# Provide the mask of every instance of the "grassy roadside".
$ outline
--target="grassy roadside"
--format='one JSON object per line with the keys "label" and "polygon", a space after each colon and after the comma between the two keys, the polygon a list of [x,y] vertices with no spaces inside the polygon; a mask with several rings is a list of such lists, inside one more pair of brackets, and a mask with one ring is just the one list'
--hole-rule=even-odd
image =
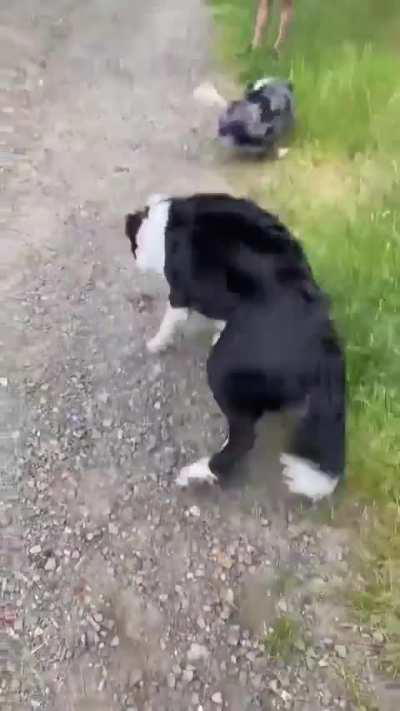
{"label": "grassy roadside", "polygon": [[360,588],[352,593],[354,605],[362,620],[381,632],[386,643],[381,663],[393,675],[400,674],[400,262],[400,84],[398,65],[400,54],[400,6],[397,0],[343,0],[339,3],[310,0],[298,0],[291,37],[279,62],[269,52],[276,26],[276,16],[264,46],[252,54],[249,49],[256,2],[237,0],[211,0],[219,34],[218,47],[240,82],[266,75],[290,76],[294,81],[298,104],[299,126],[289,158],[275,167],[257,169],[257,196],[265,205],[277,209],[306,244],[315,272],[333,299],[336,316],[347,345],[350,408],[349,429],[349,486],[366,505],[361,531],[362,548]]}

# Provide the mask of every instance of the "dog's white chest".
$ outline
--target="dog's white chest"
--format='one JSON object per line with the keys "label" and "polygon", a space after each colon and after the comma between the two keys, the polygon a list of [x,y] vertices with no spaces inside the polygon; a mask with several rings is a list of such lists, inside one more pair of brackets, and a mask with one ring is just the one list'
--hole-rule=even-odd
{"label": "dog's white chest", "polygon": [[137,235],[137,242],[136,263],[138,268],[142,271],[151,271],[162,275],[164,273],[165,257],[165,234],[168,220],[170,205],[170,201],[163,201],[154,205],[150,208],[148,216],[142,223]]}

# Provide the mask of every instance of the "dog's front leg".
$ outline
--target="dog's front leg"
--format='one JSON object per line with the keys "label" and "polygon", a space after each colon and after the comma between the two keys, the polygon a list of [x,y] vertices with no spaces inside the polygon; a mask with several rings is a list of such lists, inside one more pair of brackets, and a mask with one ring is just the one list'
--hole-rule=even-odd
{"label": "dog's front leg", "polygon": [[255,439],[255,421],[250,417],[235,417],[229,420],[229,435],[220,452],[209,458],[205,457],[192,464],[185,467],[181,470],[176,480],[178,486],[185,487],[194,482],[203,482],[212,483],[219,481],[222,483],[228,479],[232,472],[235,464],[241,460],[253,446]]}
{"label": "dog's front leg", "polygon": [[172,342],[177,329],[180,323],[185,322],[188,318],[189,313],[187,308],[174,308],[168,303],[161,323],[158,332],[152,339],[147,342],[147,349],[152,353],[160,352],[168,347]]}

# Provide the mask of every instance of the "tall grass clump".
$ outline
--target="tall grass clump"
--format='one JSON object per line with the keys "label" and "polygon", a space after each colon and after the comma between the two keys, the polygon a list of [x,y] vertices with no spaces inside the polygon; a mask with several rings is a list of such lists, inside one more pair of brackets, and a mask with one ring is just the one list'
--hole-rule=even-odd
{"label": "tall grass clump", "polygon": [[308,251],[318,278],[332,298],[335,314],[347,348],[347,365],[350,410],[349,429],[349,473],[358,490],[376,498],[398,498],[400,494],[400,237],[400,183],[391,195],[387,196],[379,207],[362,206],[351,216],[343,215],[337,208],[325,209],[323,215],[315,215],[309,222],[306,230]]}

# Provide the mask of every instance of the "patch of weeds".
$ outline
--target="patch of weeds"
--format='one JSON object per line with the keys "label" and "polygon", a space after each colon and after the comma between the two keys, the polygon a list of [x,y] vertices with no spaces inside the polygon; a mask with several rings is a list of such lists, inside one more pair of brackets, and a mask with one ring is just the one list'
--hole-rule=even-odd
{"label": "patch of weeds", "polygon": [[371,698],[369,693],[365,690],[364,685],[355,671],[347,665],[343,664],[335,664],[334,667],[335,671],[342,681],[346,690],[349,699],[357,710],[358,711],[379,711],[378,707],[375,701]]}
{"label": "patch of weeds", "polygon": [[287,569],[288,570],[281,570],[272,584],[271,588],[273,593],[279,597],[286,596],[298,587],[299,581],[297,577],[291,570]]}
{"label": "patch of weeds", "polygon": [[294,618],[287,615],[283,615],[277,618],[264,637],[264,647],[267,654],[273,658],[286,661],[292,657],[298,651],[305,647],[304,641],[302,637],[300,624]]}
{"label": "patch of weeds", "polygon": [[367,624],[373,631],[372,644],[376,644],[380,668],[394,678],[400,678],[400,501],[386,507],[383,516],[381,510],[373,509],[366,510],[361,532],[361,545],[356,558],[359,571],[358,589],[351,591],[350,596],[358,618],[362,624]]}

